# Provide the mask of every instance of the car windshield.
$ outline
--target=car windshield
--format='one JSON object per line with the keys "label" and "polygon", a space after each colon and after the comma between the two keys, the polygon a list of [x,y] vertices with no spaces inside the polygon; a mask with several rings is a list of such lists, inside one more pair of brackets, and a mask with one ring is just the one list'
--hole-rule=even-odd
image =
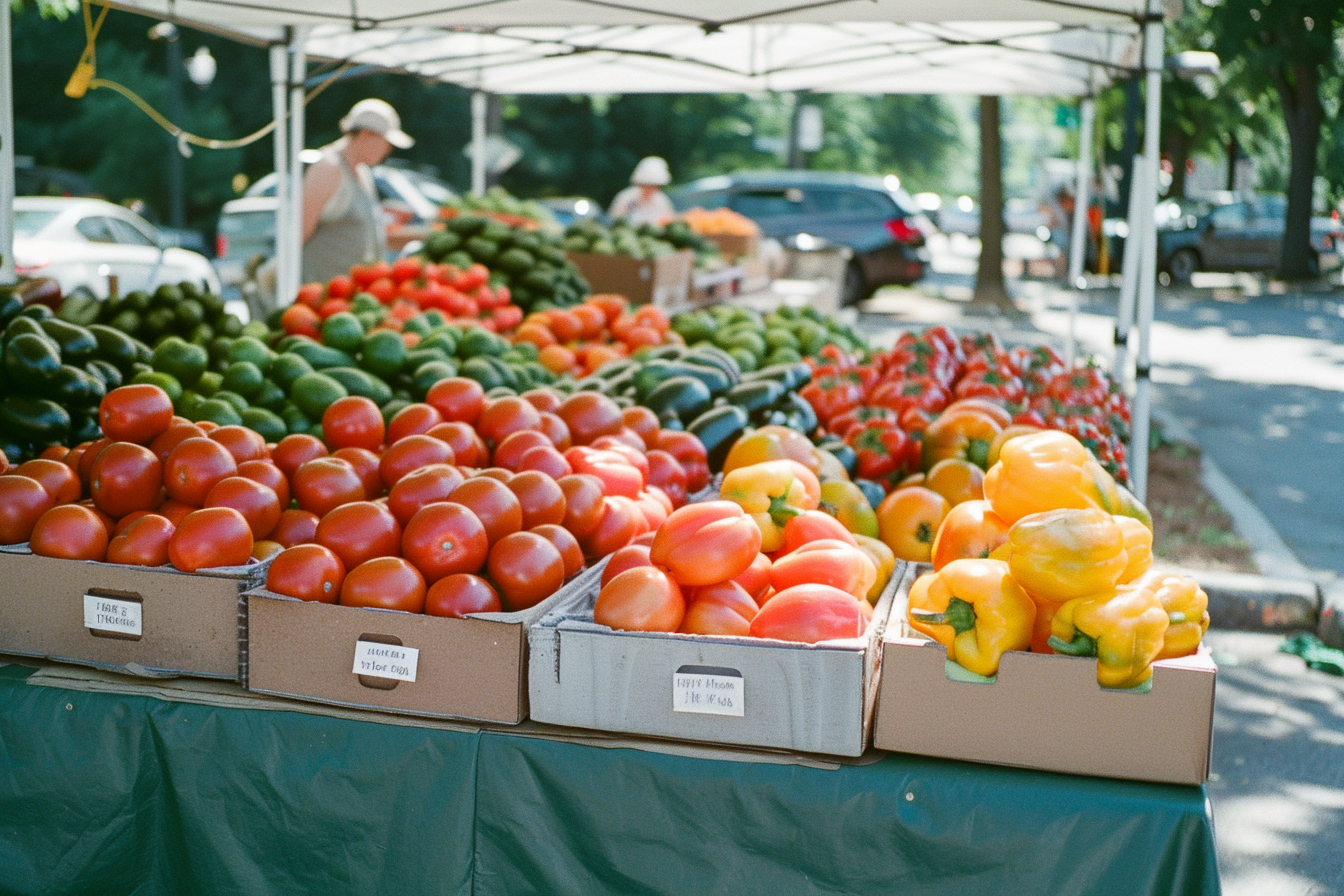
{"label": "car windshield", "polygon": [[44,228],[59,215],[59,211],[47,210],[25,210],[15,209],[14,232],[16,237],[33,237]]}

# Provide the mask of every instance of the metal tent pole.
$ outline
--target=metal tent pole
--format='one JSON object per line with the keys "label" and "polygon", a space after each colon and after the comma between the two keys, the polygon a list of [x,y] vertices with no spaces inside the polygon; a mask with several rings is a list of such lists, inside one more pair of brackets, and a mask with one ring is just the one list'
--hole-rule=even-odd
{"label": "metal tent pole", "polygon": [[1144,164],[1148,181],[1141,199],[1143,214],[1140,224],[1145,236],[1138,280],[1138,321],[1139,339],[1136,360],[1136,393],[1132,416],[1133,431],[1130,458],[1130,470],[1134,493],[1141,501],[1146,499],[1151,379],[1150,374],[1150,333],[1154,312],[1156,272],[1156,232],[1155,209],[1158,184],[1162,65],[1163,61],[1163,29],[1161,0],[1148,0],[1148,16],[1145,24],[1144,63],[1146,87],[1146,107],[1144,137]]}
{"label": "metal tent pole", "polygon": [[482,196],[486,189],[485,144],[487,120],[488,98],[485,92],[477,91],[472,94],[471,101],[472,135],[472,183],[471,190],[473,195]]}
{"label": "metal tent pole", "polygon": [[1065,351],[1065,362],[1072,367],[1076,353],[1076,321],[1078,306],[1077,292],[1084,287],[1083,275],[1088,235],[1090,195],[1092,176],[1093,135],[1095,118],[1095,100],[1091,97],[1084,97],[1080,104],[1079,154],[1075,192],[1075,207],[1073,217],[1068,270],[1069,320]]}
{"label": "metal tent pole", "polygon": [[287,234],[291,263],[287,270],[290,278],[286,284],[286,295],[291,302],[296,295],[302,280],[302,269],[303,169],[300,157],[305,141],[305,105],[304,86],[306,71],[306,59],[304,47],[308,28],[301,26],[295,29],[289,46],[290,56],[289,96],[288,165],[290,186],[288,219],[289,229]]}
{"label": "metal tent pole", "polygon": [[1132,173],[1129,179],[1128,223],[1129,231],[1125,241],[1125,251],[1122,262],[1122,281],[1115,327],[1112,378],[1116,383],[1125,383],[1128,378],[1128,345],[1130,333],[1134,323],[1140,259],[1146,242],[1146,231],[1140,226],[1139,215],[1140,196],[1149,188],[1147,184],[1147,167],[1141,154],[1134,157]]}
{"label": "metal tent pole", "polygon": [[0,13],[0,257],[0,284],[14,284],[17,278],[13,255],[14,225],[15,168],[12,72],[11,11],[8,3]]}
{"label": "metal tent pole", "polygon": [[291,278],[288,270],[294,259],[287,247],[287,235],[290,231],[289,218],[291,211],[289,200],[290,191],[288,158],[287,71],[287,47],[283,44],[276,44],[268,48],[272,89],[273,116],[275,123],[273,138],[273,158],[276,176],[276,219],[274,257],[275,261],[275,300],[277,307],[284,307],[294,300],[294,294],[285,292]]}

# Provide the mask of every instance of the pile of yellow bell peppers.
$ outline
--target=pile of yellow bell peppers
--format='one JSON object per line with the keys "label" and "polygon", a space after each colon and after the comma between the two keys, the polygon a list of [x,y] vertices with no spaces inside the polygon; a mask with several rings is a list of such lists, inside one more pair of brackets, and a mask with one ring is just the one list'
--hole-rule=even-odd
{"label": "pile of yellow bell peppers", "polygon": [[911,587],[907,613],[910,626],[947,646],[949,658],[976,674],[993,677],[1005,650],[1027,650],[1097,657],[1097,682],[1107,688],[1132,688],[1149,680],[1154,660],[1194,653],[1209,625],[1206,594],[1188,577],[1152,571],[1152,519],[1141,503],[1109,475],[1074,437],[1059,431],[1047,430],[1020,435],[1001,444],[997,460],[984,476],[983,489],[986,507],[977,509],[973,531],[963,521],[950,550],[935,551],[935,572],[920,577]]}

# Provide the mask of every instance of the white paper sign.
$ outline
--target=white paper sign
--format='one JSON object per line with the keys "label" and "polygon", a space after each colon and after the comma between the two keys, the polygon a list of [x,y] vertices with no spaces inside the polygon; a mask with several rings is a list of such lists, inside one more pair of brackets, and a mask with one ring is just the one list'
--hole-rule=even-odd
{"label": "white paper sign", "polygon": [[360,640],[356,642],[353,669],[354,674],[412,682],[416,680],[418,660],[418,649],[395,645]]}
{"label": "white paper sign", "polygon": [[90,594],[84,594],[84,625],[88,629],[137,636],[142,635],[142,610],[140,602]]}
{"label": "white paper sign", "polygon": [[673,708],[675,712],[709,714],[744,717],[744,679],[739,671],[727,668],[695,666],[682,666],[673,673]]}

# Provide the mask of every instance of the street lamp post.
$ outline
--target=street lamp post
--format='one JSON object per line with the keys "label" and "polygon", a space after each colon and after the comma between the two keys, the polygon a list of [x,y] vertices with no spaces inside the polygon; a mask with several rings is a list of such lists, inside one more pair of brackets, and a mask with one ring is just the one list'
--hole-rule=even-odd
{"label": "street lamp post", "polygon": [[[177,27],[171,22],[160,22],[149,29],[149,37],[153,40],[163,41],[166,45],[168,88],[168,119],[179,128],[183,127],[184,109],[182,90],[182,76],[184,72],[197,87],[204,89],[212,83],[217,69],[216,62],[207,47],[200,47],[190,59],[184,60]],[[169,171],[169,197],[168,220],[173,228],[185,227],[185,177],[184,160],[185,148],[176,135],[170,134]]]}

